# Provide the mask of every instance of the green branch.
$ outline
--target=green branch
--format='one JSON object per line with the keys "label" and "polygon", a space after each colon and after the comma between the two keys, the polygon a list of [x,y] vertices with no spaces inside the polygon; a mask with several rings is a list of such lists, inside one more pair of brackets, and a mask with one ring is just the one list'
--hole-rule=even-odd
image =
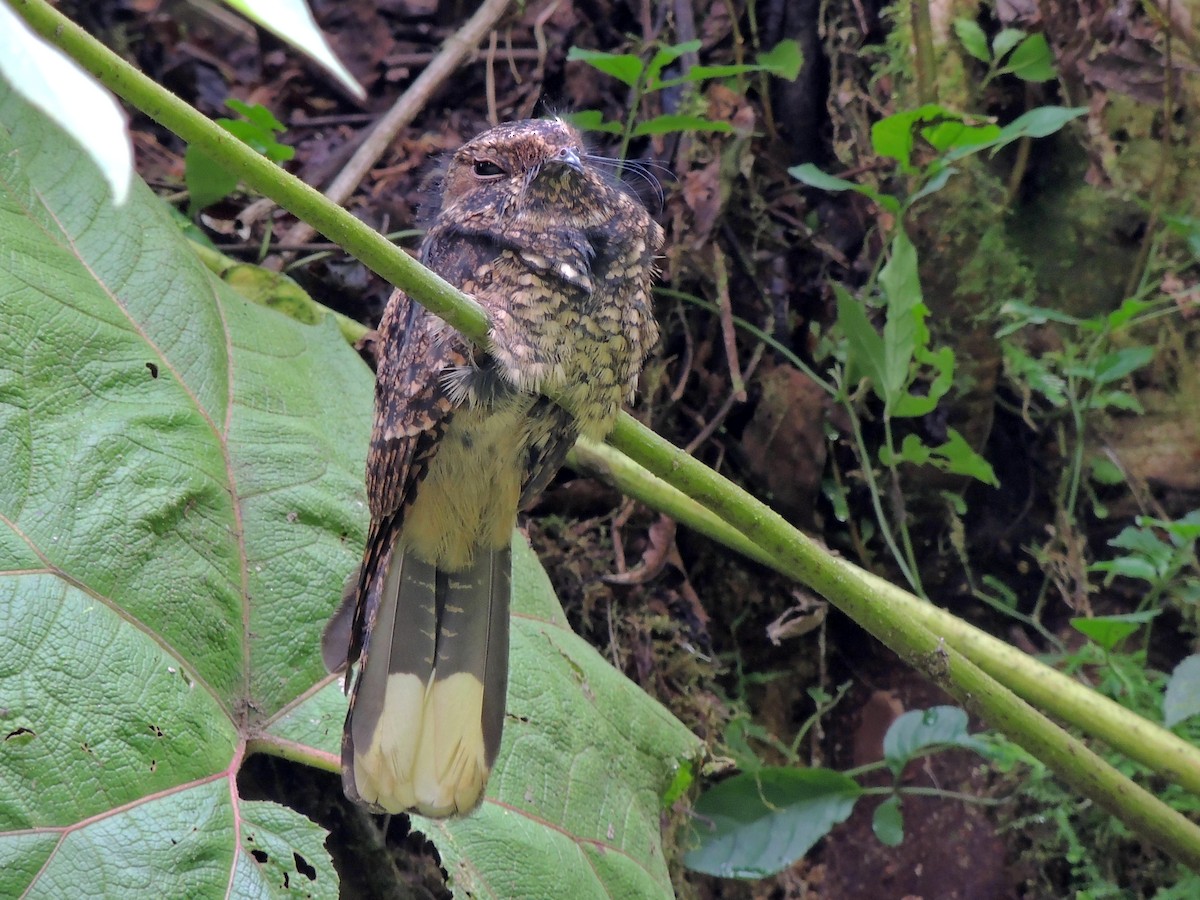
{"label": "green branch", "polygon": [[[629,454],[581,440],[568,460],[605,476],[626,493],[734,550],[785,575],[809,585],[866,627],[858,608],[864,602],[879,609],[875,616],[918,623],[1032,704],[1068,722],[1200,797],[1200,749],[1060,672],[1037,661],[1008,644],[900,588],[835,557],[781,519],[775,512],[636,423],[627,429],[624,419],[611,440]],[[718,507],[732,511],[722,516],[695,499],[709,493],[727,494]],[[677,456],[655,452],[648,469],[632,460],[648,458],[636,445],[644,440],[647,449],[663,445]],[[771,553],[769,542],[751,537],[756,529],[769,531],[779,546]],[[684,481],[691,496],[677,487]],[[671,477],[651,473],[667,470]]]}
{"label": "green branch", "polygon": [[[1026,698],[1200,795],[1200,750],[937,608],[829,554],[764,505],[624,414],[609,440],[631,459],[605,448],[583,445],[576,452],[600,460],[621,486],[657,508],[751,558],[813,587],[882,641],[985,719],[1038,757],[1078,791],[1110,811],[1143,836],[1193,868],[1200,870],[1200,828],[1131,782],[1001,684],[1005,682]],[[117,57],[42,0],[12,0],[14,7],[44,37],[67,52],[117,94],[234,172],[246,183],[307,222],[474,341],[486,343],[487,317],[481,307],[330,201],[263,158]]]}
{"label": "green branch", "polygon": [[[813,588],[972,711],[1033,754],[1076,790],[1122,820],[1132,829],[1192,868],[1200,872],[1200,827],[1134,783],[1003,685],[999,678],[1051,711],[1200,795],[1200,749],[915,596],[829,553],[756,499],[626,415],[620,421],[609,442],[646,468],[642,473],[632,462],[622,467],[618,453],[604,454],[605,467],[625,492],[660,508],[685,512],[690,502],[705,507],[706,515],[680,520],[739,551],[749,542],[755,549],[747,555]],[[682,491],[684,498],[669,496]]]}

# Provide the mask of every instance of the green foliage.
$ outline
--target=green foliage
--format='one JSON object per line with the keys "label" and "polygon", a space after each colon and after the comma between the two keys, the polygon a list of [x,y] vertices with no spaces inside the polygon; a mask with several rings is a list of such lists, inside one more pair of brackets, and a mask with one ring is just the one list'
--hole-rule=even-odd
{"label": "green foliage", "polygon": [[[764,878],[786,869],[804,856],[821,838],[850,816],[859,798],[887,794],[874,813],[873,828],[880,841],[892,847],[903,841],[903,818],[899,799],[906,790],[900,782],[905,767],[913,760],[942,749],[959,747],[990,755],[993,745],[967,733],[967,715],[957,707],[942,706],[906,712],[894,721],[884,736],[884,762],[845,774],[830,769],[759,766],[730,777],[701,795],[693,806],[692,847],[683,858],[686,866],[696,871],[728,878]],[[885,766],[894,778],[892,787],[864,789],[853,777]]]}
{"label": "green foliage", "polygon": [[[113,209],[95,167],[43,117],[0,89],[0,239],[9,250],[0,260],[0,427],[11,437],[0,445],[0,689],[8,735],[0,759],[0,896],[78,894],[80,871],[89,873],[88,892],[110,896],[274,896],[291,887],[314,897],[338,896],[322,829],[294,811],[241,798],[237,775],[246,753],[268,752],[336,771],[345,701],[338,678],[323,673],[318,650],[320,630],[358,556],[365,527],[362,470],[370,422],[371,375],[329,319],[309,326],[244,300],[203,267],[161,203],[138,181],[125,208]],[[550,896],[670,896],[671,888],[660,837],[661,797],[700,742],[572,632],[531,550],[516,541],[509,724],[491,784],[493,798],[470,820],[417,823],[439,849],[458,889],[480,897],[516,895],[536,883]]]}
{"label": "green foliage", "polygon": [[1163,720],[1166,727],[1171,728],[1190,718],[1200,715],[1200,654],[1194,654],[1181,661],[1173,671],[1166,686],[1163,703]]}
{"label": "green foliage", "polygon": [[[933,348],[926,320],[929,312],[923,300],[916,249],[905,231],[904,220],[916,203],[944,188],[957,169],[951,164],[983,151],[994,153],[1016,140],[1050,135],[1087,110],[1082,108],[1040,107],[1026,113],[1004,127],[933,103],[883,118],[871,128],[872,147],[878,156],[894,161],[908,183],[906,194],[897,197],[873,186],[835,177],[808,163],[788,169],[791,175],[806,185],[829,191],[853,191],[868,197],[896,219],[886,258],[859,300],[841,285],[834,284],[841,344],[834,354],[844,365],[835,373],[836,397],[849,414],[860,459],[868,460],[859,414],[849,392],[864,380],[883,405],[884,441],[877,457],[892,479],[893,516],[890,522],[883,509],[882,490],[866,464],[863,472],[875,511],[875,524],[910,586],[919,594],[924,594],[901,500],[899,468],[902,464],[925,465],[999,486],[994,470],[956,430],[948,429],[946,442],[931,448],[916,434],[907,434],[897,447],[892,420],[928,415],[953,387],[956,361],[951,347]],[[873,301],[885,311],[882,335],[874,327],[866,306]]]}
{"label": "green foliage", "polygon": [[[997,329],[997,338],[1008,338],[1020,329],[1052,323],[1063,326],[1061,346],[1032,355],[1016,340],[1001,340],[1004,367],[1011,383],[1024,393],[1023,409],[1027,416],[1033,416],[1039,403],[1048,404],[1047,419],[1061,418],[1058,433],[1060,452],[1068,462],[1060,479],[1058,503],[1069,521],[1074,521],[1087,463],[1085,456],[1085,434],[1088,416],[1097,412],[1141,413],[1142,409],[1136,395],[1127,390],[1123,383],[1132,373],[1153,361],[1154,347],[1146,345],[1124,345],[1127,333],[1138,325],[1161,315],[1164,304],[1129,298],[1115,311],[1083,319],[1058,310],[1042,308],[1015,301],[1003,304],[999,313],[1011,321]],[[1110,484],[1114,478],[1101,467],[1099,481]],[[1096,514],[1104,515],[1103,507],[1096,501]]]}
{"label": "green foliage", "polygon": [[802,64],[802,55],[796,40],[784,40],[770,50],[759,55],[757,63],[713,66],[694,65],[683,75],[664,78],[663,73],[683,55],[698,52],[702,42],[698,39],[674,45],[659,46],[648,60],[631,53],[617,54],[571,46],[567,56],[568,61],[581,61],[627,85],[632,90],[625,122],[606,120],[600,110],[583,110],[568,117],[580,129],[622,135],[619,158],[624,160],[631,138],[677,132],[731,132],[733,127],[727,122],[714,121],[699,113],[668,113],[637,122],[640,107],[648,94],[678,87],[698,88],[703,82],[715,79],[732,79],[755,73],[766,73],[788,80],[796,79]]}
{"label": "green foliage", "polygon": [[[885,312],[882,331],[875,330],[864,304],[838,283],[833,284],[842,344],[834,354],[841,359],[834,372],[835,397],[848,412],[861,458],[869,459],[852,390],[865,382],[883,405],[884,441],[877,458],[898,484],[901,464],[927,465],[943,471],[970,477],[988,484],[998,485],[993,469],[954,428],[947,431],[947,441],[932,448],[915,433],[908,433],[898,447],[893,432],[893,420],[923,416],[933,411],[953,385],[956,359],[951,347],[933,348],[926,320],[929,312],[923,301],[916,249],[902,227],[896,228],[889,255],[878,276],[874,298]],[[907,524],[902,514],[897,516],[898,542],[882,509],[881,492],[869,471],[863,470],[875,504],[876,524],[909,582],[917,592],[921,592],[916,560],[907,536]]]}
{"label": "green foliage", "polygon": [[[306,693],[323,679],[316,634],[362,539],[361,457],[366,445],[371,376],[332,326],[309,328],[239,299],[200,266],[163,206],[136,180],[126,205],[114,210],[94,166],[42,116],[0,91],[0,169],[3,242],[10,250],[0,261],[0,427],[10,438],[0,453],[0,687],[8,729],[24,737],[0,753],[1,895],[67,896],[79,892],[79,872],[89,872],[88,892],[109,896],[270,894],[289,877],[318,897],[336,897],[336,881],[320,829],[297,813],[241,799],[235,778],[250,736],[268,738],[284,711],[305,708]],[[337,745],[329,719],[318,751],[331,760]]]}
{"label": "green foliage", "polygon": [[906,764],[933,748],[946,747],[959,747],[987,755],[989,748],[987,744],[968,733],[968,717],[963,710],[950,706],[940,706],[925,710],[911,710],[898,717],[886,732],[883,743],[884,761],[898,783]]}
{"label": "green foliage", "polygon": [[[294,158],[294,148],[278,142],[274,137],[287,129],[267,108],[257,104],[248,104],[230,97],[225,103],[242,117],[237,119],[219,117],[214,121],[256,151],[277,164]],[[237,177],[201,151],[189,145],[185,157],[185,181],[190,195],[189,214],[194,216],[197,212],[232,193],[237,187]]]}
{"label": "green foliage", "polygon": [[874,810],[872,818],[872,831],[881,843],[890,847],[895,847],[902,844],[904,835],[903,820],[899,795],[894,795],[886,798]]}
{"label": "green foliage", "polygon": [[[1069,794],[1038,761],[1000,739],[992,763],[1012,772],[1011,782],[1017,786],[1022,813],[1006,825],[1032,843],[1025,853],[1044,882],[1034,889],[1060,896],[1112,898],[1143,896],[1190,898],[1200,891],[1200,876],[1140,843],[1123,827],[1095,807]],[[1065,671],[1093,682],[1098,691],[1151,720],[1162,720],[1188,740],[1200,744],[1200,656],[1187,657],[1169,678],[1149,665],[1144,646],[1120,649],[1157,616],[1157,610],[1133,614],[1071,620],[1074,627],[1090,639],[1074,651],[1057,653],[1050,661]],[[1200,799],[1177,785],[1153,777],[1144,767],[1098,747],[1108,761],[1156,793],[1171,806],[1188,816],[1200,815]]]}
{"label": "green foliage", "polygon": [[808,186],[831,191],[853,191],[867,196],[888,212],[903,218],[917,201],[941,189],[956,171],[952,163],[988,150],[993,155],[1016,140],[1049,136],[1086,112],[1086,108],[1041,107],[1028,111],[1004,127],[936,104],[927,104],[919,108],[894,114],[878,121],[871,129],[872,147],[878,155],[896,162],[900,173],[913,178],[908,195],[902,199],[865,184],[831,176],[810,163],[789,168],[789,174]]}
{"label": "green foliage", "polygon": [[700,796],[693,807],[693,838],[697,846],[685,854],[684,865],[695,871],[727,878],[764,878],[783,870],[804,856],[820,838],[849,817],[863,790],[854,779],[832,770],[764,767],[755,772],[733,776]]}
{"label": "green foliage", "polygon": [[[898,452],[894,452],[887,446],[881,447],[879,455],[881,463],[893,468],[904,462],[916,465],[931,465],[938,469],[954,474],[964,475],[994,487],[999,487],[999,482],[990,463],[972,449],[960,433],[950,427],[947,431],[948,440],[937,447],[928,447],[914,434],[905,435]],[[959,515],[966,511],[961,497],[955,496],[956,502],[964,507]]]}
{"label": "green foliage", "polygon": [[1158,610],[1133,613],[1090,617],[1076,617],[1069,620],[1072,627],[1089,638],[1106,652],[1114,649],[1116,645],[1139,630],[1141,626],[1148,623],[1159,614]]}
{"label": "green foliage", "polygon": [[[1105,573],[1105,585],[1110,584],[1116,575],[1147,582],[1149,589],[1142,604],[1143,608],[1152,606],[1159,597],[1166,593],[1181,605],[1195,606],[1200,599],[1200,580],[1193,574],[1197,568],[1196,543],[1200,533],[1200,510],[1195,510],[1178,520],[1169,521],[1143,516],[1136,517],[1134,525],[1128,526],[1108,542],[1110,547],[1127,551],[1111,559],[1093,564],[1089,570]],[[1159,533],[1167,535],[1164,541]]]}
{"label": "green foliage", "polygon": [[980,90],[997,77],[1008,74],[1028,82],[1042,82],[1052,80],[1056,75],[1053,57],[1045,37],[1041,34],[1028,35],[1020,29],[1006,28],[999,32],[989,46],[985,33],[975,21],[964,18],[955,19],[954,28],[956,33],[969,55],[988,65],[988,71],[979,85]]}

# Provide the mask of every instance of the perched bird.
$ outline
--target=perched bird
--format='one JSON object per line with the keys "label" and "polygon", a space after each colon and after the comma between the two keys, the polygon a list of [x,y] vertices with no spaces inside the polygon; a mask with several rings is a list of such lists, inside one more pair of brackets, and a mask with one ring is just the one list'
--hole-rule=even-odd
{"label": "perched bird", "polygon": [[603,173],[586,153],[577,131],[560,120],[527,120],[495,127],[472,139],[451,157],[443,179],[441,202],[420,250],[425,264],[478,300],[491,317],[488,344],[479,349],[397,289],[381,321],[374,424],[366,475],[371,519],[363,563],[349,590],[340,628],[336,614],[322,641],[327,666],[359,663],[343,737],[343,778],[346,795],[378,811],[444,816],[470,812],[479,804],[501,740],[508,673],[510,539],[518,508],[547,485],[579,434],[602,438],[634,389],[645,356],[658,337],[650,293],[663,233],[639,201]]}

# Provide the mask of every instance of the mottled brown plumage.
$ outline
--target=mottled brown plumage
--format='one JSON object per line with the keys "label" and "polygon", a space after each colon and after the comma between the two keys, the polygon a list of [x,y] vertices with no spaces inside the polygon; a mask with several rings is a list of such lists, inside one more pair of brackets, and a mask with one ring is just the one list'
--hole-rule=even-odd
{"label": "mottled brown plumage", "polygon": [[468,812],[478,804],[500,743],[507,680],[509,541],[518,507],[543,489],[580,433],[601,438],[634,390],[644,357],[658,336],[649,294],[662,233],[639,202],[589,163],[577,131],[559,120],[510,123],[485,132],[456,151],[444,176],[442,201],[421,249],[423,262],[481,302],[492,320],[487,348],[473,348],[463,337],[396,290],[383,317],[374,427],[367,469],[371,522],[362,568],[349,595],[355,607],[345,655],[336,646],[339,628],[326,629],[326,664],[359,663],[342,748],[346,794],[375,809],[441,815]]}

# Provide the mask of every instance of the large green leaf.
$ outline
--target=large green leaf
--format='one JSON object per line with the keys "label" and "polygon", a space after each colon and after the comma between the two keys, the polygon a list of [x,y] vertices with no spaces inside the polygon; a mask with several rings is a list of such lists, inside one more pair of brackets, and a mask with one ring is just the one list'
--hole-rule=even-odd
{"label": "large green leaf", "polygon": [[766,878],[793,865],[836,825],[846,821],[863,790],[853,778],[831,769],[764,767],[756,771],[736,774],[703,794],[694,805],[692,847],[684,857],[685,866],[700,872],[727,878]]}
{"label": "large green leaf", "polygon": [[0,746],[0,895],[205,896],[279,894],[286,885],[314,896],[336,897],[337,883],[320,828],[292,811],[240,800],[235,779],[248,742],[266,721],[322,678],[316,635],[354,559],[363,528],[361,473],[371,392],[371,376],[332,325],[305,326],[242,300],[200,265],[157,200],[137,182],[125,207],[113,209],[94,165],[48,121],[8,92],[0,93],[0,431],[0,704],[7,738]]}
{"label": "large green leaf", "polygon": [[[139,181],[126,207],[114,211],[96,169],[44,119],[11,95],[0,97],[0,457],[0,895],[64,896],[87,874],[89,894],[125,896],[336,895],[336,880],[318,827],[285,807],[240,799],[235,776],[247,751],[276,752],[335,770],[345,703],[339,680],[321,672],[319,632],[361,547],[365,520],[362,474],[371,407],[371,376],[329,321],[309,326],[243,300],[201,266],[160,205]],[[475,817],[451,822],[417,821],[439,848],[457,893],[478,896],[670,896],[659,828],[662,792],[700,742],[571,632],[535,558],[518,540],[509,723],[487,801]]]}

